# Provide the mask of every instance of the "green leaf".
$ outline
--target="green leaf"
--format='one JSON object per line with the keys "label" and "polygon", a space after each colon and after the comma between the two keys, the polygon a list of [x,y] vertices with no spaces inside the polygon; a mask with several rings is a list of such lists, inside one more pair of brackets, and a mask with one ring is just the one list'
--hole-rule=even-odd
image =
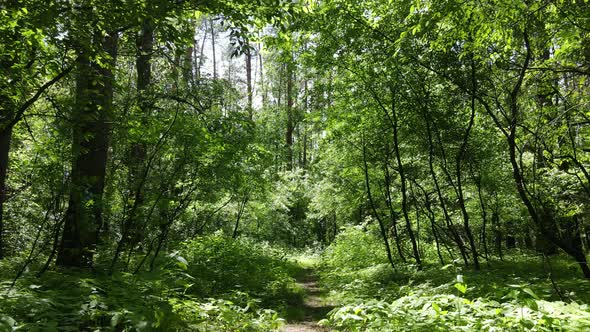
{"label": "green leaf", "polygon": [[[12,331],[14,326],[16,325],[16,321],[11,317],[3,315],[1,315],[0,318],[0,327],[5,327],[7,331]],[[4,329],[1,330],[4,331]]]}
{"label": "green leaf", "polygon": [[533,310],[538,311],[539,309],[537,301],[533,299],[526,299],[525,302],[526,305]]}
{"label": "green leaf", "polygon": [[455,282],[454,286],[457,290],[463,294],[465,294],[467,289],[467,285],[463,283],[458,283],[460,282],[456,283]]}
{"label": "green leaf", "polygon": [[538,300],[540,299],[538,295],[533,292],[530,288],[526,287],[522,289],[522,291],[528,294],[534,298],[534,299]]}

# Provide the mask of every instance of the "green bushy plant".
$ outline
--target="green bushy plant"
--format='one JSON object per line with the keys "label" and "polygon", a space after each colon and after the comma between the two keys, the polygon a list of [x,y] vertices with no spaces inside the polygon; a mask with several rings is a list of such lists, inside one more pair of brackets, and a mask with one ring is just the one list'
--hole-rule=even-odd
{"label": "green bushy plant", "polygon": [[590,329],[590,313],[587,305],[569,304],[539,300],[523,302],[516,300],[502,303],[484,298],[479,298],[473,301],[463,297],[451,294],[430,295],[418,293],[412,295],[404,296],[391,302],[376,300],[346,305],[331,312],[328,319],[322,323],[337,331],[581,331]]}
{"label": "green bushy plant", "polygon": [[[289,297],[301,297],[300,291],[290,276],[296,267],[286,259],[284,251],[265,244],[255,243],[247,239],[234,240],[219,234],[200,238],[180,245],[179,250],[164,256],[156,270],[139,274],[119,273],[109,275],[73,270],[48,271],[39,279],[27,273],[12,289],[8,281],[1,282],[0,288],[0,332],[17,330],[24,331],[262,331],[277,330],[282,324],[279,312]],[[3,261],[5,279],[16,269],[13,262]]]}
{"label": "green bushy plant", "polygon": [[226,294],[238,290],[260,298],[267,302],[287,296],[292,292],[294,281],[291,275],[296,268],[295,264],[288,260],[284,251],[263,243],[258,243],[248,239],[232,239],[219,234],[200,238],[184,243],[177,254],[186,261],[186,271],[181,275],[191,286],[187,288],[186,293],[205,297]]}
{"label": "green bushy plant", "polygon": [[326,250],[323,256],[323,264],[327,269],[336,270],[356,270],[369,267],[387,262],[382,240],[379,239],[372,226],[364,227],[366,226],[355,226],[346,228],[339,233],[335,240]]}

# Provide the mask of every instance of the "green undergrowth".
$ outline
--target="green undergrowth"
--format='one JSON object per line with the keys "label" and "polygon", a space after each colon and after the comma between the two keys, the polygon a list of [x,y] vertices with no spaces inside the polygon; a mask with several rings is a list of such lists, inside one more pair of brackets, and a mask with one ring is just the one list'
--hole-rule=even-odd
{"label": "green undergrowth", "polygon": [[[463,267],[456,262],[443,266],[427,262],[420,271],[414,265],[397,263],[395,272],[388,263],[378,237],[360,228],[348,228],[322,256],[321,279],[322,286],[331,290],[330,297],[338,305],[322,323],[336,331],[575,331],[590,330],[590,282],[577,276],[581,273],[564,257],[551,257],[549,266],[546,260],[532,253],[516,252],[505,257],[503,261],[492,261],[482,264],[482,271],[474,271]],[[366,248],[375,250],[372,255]],[[553,281],[548,276],[551,271]]]}
{"label": "green undergrowth", "polygon": [[179,244],[176,250],[163,256],[156,270],[135,275],[130,273],[101,274],[96,271],[55,270],[47,272],[40,277],[35,277],[33,269],[18,280],[14,288],[10,288],[10,282],[18,263],[3,261],[0,276],[0,331],[219,331],[270,331],[278,329],[283,323],[283,317],[290,302],[297,301],[302,297],[302,290],[298,288],[292,276],[301,268],[284,250],[245,239],[234,240],[220,235],[214,235]]}

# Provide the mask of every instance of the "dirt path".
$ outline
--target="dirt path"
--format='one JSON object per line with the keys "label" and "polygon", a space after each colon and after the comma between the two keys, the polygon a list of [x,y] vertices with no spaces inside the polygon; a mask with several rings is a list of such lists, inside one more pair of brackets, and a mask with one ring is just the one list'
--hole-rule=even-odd
{"label": "dirt path", "polygon": [[305,296],[302,303],[299,303],[292,308],[290,316],[287,320],[287,324],[280,330],[283,332],[311,332],[315,331],[326,332],[329,330],[318,325],[319,321],[327,316],[325,315],[334,308],[326,304],[322,296],[322,292],[318,285],[317,276],[313,270],[307,269],[297,281],[305,291]]}

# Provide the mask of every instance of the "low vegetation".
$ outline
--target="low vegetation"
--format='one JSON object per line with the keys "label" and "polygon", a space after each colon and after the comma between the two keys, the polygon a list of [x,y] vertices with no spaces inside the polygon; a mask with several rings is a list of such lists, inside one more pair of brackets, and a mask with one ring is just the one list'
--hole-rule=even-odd
{"label": "low vegetation", "polygon": [[466,270],[457,262],[443,266],[429,264],[418,270],[415,266],[403,264],[393,273],[385,255],[370,255],[366,252],[353,248],[372,248],[378,245],[377,233],[357,228],[347,228],[323,255],[322,276],[323,285],[332,291],[331,299],[339,304],[322,323],[336,331],[377,331],[400,330],[425,331],[582,331],[590,328],[590,281],[577,276],[575,272],[577,267],[561,256],[546,258],[534,252],[523,252],[515,250],[504,257],[503,261],[496,259],[489,261],[485,271]]}
{"label": "low vegetation", "polygon": [[[301,296],[301,291],[296,285],[292,276],[299,268],[283,250],[244,239],[235,240],[221,235],[214,235],[181,244],[158,263],[159,268],[151,272],[131,273],[117,272],[110,276],[72,270],[48,271],[40,277],[29,274],[18,280],[13,287],[10,281],[5,281],[1,284],[0,311],[0,331],[77,331],[82,330],[145,331],[268,331],[276,329],[282,325],[288,303],[296,302]],[[11,280],[18,262],[3,261],[1,280]]]}
{"label": "low vegetation", "polygon": [[326,331],[590,331],[590,45],[590,0],[0,0],[0,332],[9,331]]}

